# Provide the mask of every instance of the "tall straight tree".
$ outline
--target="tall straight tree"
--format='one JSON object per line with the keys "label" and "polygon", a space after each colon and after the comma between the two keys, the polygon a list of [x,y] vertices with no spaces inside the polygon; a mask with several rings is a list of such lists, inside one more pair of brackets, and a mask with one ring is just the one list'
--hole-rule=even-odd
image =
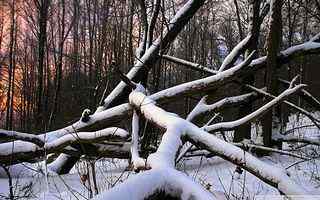
{"label": "tall straight tree", "polygon": [[[277,84],[277,76],[276,69],[278,64],[277,61],[277,56],[280,50],[280,46],[282,35],[282,13],[281,13],[283,1],[281,0],[272,0],[271,5],[270,12],[271,12],[269,24],[269,31],[267,41],[267,65],[266,69],[265,80],[267,88],[267,92],[276,95],[278,87]],[[273,116],[275,113],[275,109],[268,111],[265,115],[262,120],[263,132],[263,141],[264,145],[268,147],[272,146],[272,144]]]}
{"label": "tall straight tree", "polygon": [[9,52],[9,56],[8,77],[8,86],[7,91],[6,112],[6,129],[12,130],[13,114],[13,103],[14,81],[15,61],[15,52],[16,34],[16,5],[14,0],[13,0],[9,2],[10,12],[10,31]]}
{"label": "tall straight tree", "polygon": [[[53,122],[57,111],[58,103],[59,105],[62,78],[63,74],[62,69],[63,71],[63,54],[65,41],[67,37],[67,35],[65,35],[66,31],[66,5],[65,0],[60,0],[58,4],[58,16],[57,14],[58,22],[58,48],[57,46],[58,52],[58,56],[57,60],[55,64],[56,65],[55,86],[55,91],[53,103],[53,107],[49,118],[48,127],[51,128]],[[69,29],[67,32],[71,31]]]}
{"label": "tall straight tree", "polygon": [[37,76],[37,107],[36,118],[38,123],[37,128],[38,129],[42,129],[43,121],[43,98],[44,68],[45,54],[46,50],[45,50],[47,39],[47,29],[48,13],[51,1],[52,0],[36,0],[35,3],[37,8],[38,14],[38,30],[37,34],[38,38],[38,55],[37,60],[38,58],[37,71],[38,71]]}
{"label": "tall straight tree", "polygon": [[[261,22],[260,10],[261,0],[249,0],[249,20],[250,20],[248,28],[248,32],[251,36],[247,49],[245,53],[245,57],[246,57],[252,53],[252,51],[256,50],[257,48],[259,39]],[[234,142],[239,142],[243,140],[244,139],[250,139],[251,137],[251,124],[249,123],[250,124],[245,124],[236,129],[236,133],[234,137]],[[239,117],[242,117],[247,115],[252,112],[252,102],[247,102],[249,103],[242,104],[239,108]],[[244,84],[253,84],[254,82],[254,75],[249,75],[248,77],[244,77],[244,79],[242,80]],[[245,93],[248,92],[248,89],[244,87],[241,87],[241,91]]]}

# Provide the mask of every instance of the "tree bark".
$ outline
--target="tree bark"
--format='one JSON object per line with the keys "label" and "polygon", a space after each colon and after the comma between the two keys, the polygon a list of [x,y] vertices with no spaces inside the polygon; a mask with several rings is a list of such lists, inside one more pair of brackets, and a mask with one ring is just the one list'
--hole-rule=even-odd
{"label": "tree bark", "polygon": [[[279,54],[282,32],[282,16],[281,12],[282,6],[282,0],[272,0],[271,5],[271,15],[269,23],[269,30],[267,42],[267,58],[266,62],[267,62],[265,78],[267,88],[267,92],[271,94],[277,95],[277,88],[278,90],[277,79],[278,75],[276,70],[278,65],[277,58],[278,52]],[[272,145],[273,118],[275,111],[274,109],[266,113],[262,120],[263,132],[263,144],[267,147],[271,147]]]}

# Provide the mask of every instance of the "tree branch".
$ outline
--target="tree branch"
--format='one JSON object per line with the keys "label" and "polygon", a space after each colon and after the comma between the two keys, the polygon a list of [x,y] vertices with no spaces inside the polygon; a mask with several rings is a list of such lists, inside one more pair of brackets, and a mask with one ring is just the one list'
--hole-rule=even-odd
{"label": "tree branch", "polygon": [[[307,193],[298,185],[291,180],[283,169],[277,168],[261,161],[248,153],[244,153],[241,149],[214,136],[202,130],[188,121],[182,119],[176,115],[167,112],[155,105],[153,100],[141,93],[135,91],[130,94],[129,99],[131,105],[140,110],[143,115],[150,121],[166,129],[166,133],[163,135],[162,140],[156,152],[150,155],[147,160],[147,163],[154,169],[174,168],[174,164],[175,156],[179,148],[182,144],[182,138],[186,138],[194,144],[203,148],[245,169],[266,183],[278,189],[282,193],[289,195],[306,195]],[[290,198],[294,199],[294,197],[290,197]]]}
{"label": "tree branch", "polygon": [[85,132],[73,133],[65,135],[50,142],[46,142],[42,148],[34,144],[28,142],[18,141],[0,144],[0,163],[5,164],[10,164],[23,161],[28,161],[43,156],[46,151],[47,154],[52,153],[57,153],[64,152],[66,147],[73,149],[68,145],[80,143],[87,143],[100,142],[106,140],[125,138],[129,137],[128,136],[128,132],[122,129],[118,128],[107,128],[102,130],[94,132]]}

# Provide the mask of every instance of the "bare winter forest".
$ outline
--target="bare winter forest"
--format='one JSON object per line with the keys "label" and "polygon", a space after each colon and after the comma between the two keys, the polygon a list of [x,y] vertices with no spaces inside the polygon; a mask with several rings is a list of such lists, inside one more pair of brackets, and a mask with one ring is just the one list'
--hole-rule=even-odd
{"label": "bare winter forest", "polygon": [[320,0],[101,0],[0,0],[0,200],[33,199],[159,200],[195,200],[272,199],[313,200],[320,199]]}

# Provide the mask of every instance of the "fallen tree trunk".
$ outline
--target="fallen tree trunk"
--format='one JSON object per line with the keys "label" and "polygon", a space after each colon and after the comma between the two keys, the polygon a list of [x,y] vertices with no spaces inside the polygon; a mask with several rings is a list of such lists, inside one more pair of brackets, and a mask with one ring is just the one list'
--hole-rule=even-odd
{"label": "fallen tree trunk", "polygon": [[156,152],[148,156],[147,163],[152,169],[163,169],[174,168],[175,158],[176,154],[183,143],[181,139],[185,138],[197,146],[199,146],[243,168],[259,178],[266,183],[278,189],[282,193],[293,199],[297,197],[289,195],[305,195],[308,193],[290,179],[284,169],[277,168],[261,161],[250,154],[244,152],[239,148],[216,137],[208,133],[189,122],[156,106],[154,101],[140,92],[133,91],[129,97],[130,103],[146,117],[150,121],[162,128],[166,129],[166,133],[163,135],[162,140]]}
{"label": "fallen tree trunk", "polygon": [[46,154],[53,153],[57,153],[69,151],[77,151],[71,147],[67,147],[72,144],[79,144],[81,149],[82,143],[87,143],[100,142],[106,140],[114,139],[127,138],[128,136],[128,132],[122,129],[118,128],[108,128],[95,132],[86,132],[72,133],[61,137],[49,142],[44,143],[43,147],[35,144],[23,141],[17,141],[6,143],[0,144],[0,164],[14,164],[20,162],[33,160],[42,157]]}

